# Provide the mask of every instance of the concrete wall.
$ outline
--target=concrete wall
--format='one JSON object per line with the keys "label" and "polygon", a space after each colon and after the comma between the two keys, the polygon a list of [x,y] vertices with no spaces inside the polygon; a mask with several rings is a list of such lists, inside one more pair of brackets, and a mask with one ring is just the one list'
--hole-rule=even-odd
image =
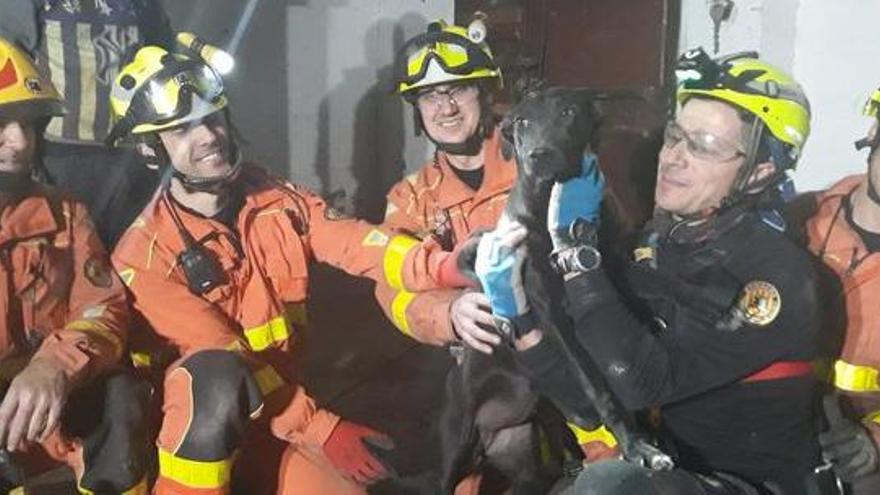
{"label": "concrete wall", "polygon": [[[241,25],[241,42],[236,52],[237,68],[227,79],[235,120],[246,141],[245,155],[328,196],[336,205],[369,217],[381,216],[382,199],[387,188],[402,177],[405,168],[414,169],[422,164],[429,151],[425,139],[413,136],[411,112],[396,95],[389,93],[394,52],[407,38],[424,29],[426,22],[438,17],[453,18],[453,0],[217,0],[177,1],[163,0],[175,30],[190,29],[226,48]],[[252,17],[247,17],[247,7],[252,1],[256,6]]]}
{"label": "concrete wall", "polygon": [[[757,50],[768,60],[790,71],[803,85],[811,101],[813,114],[812,133],[795,177],[799,189],[806,190],[825,187],[844,175],[865,170],[865,155],[855,151],[851,143],[864,135],[870,121],[860,116],[861,106],[867,96],[880,82],[880,65],[874,63],[880,56],[880,45],[877,41],[876,21],[880,16],[880,0],[736,0],[731,20],[722,24],[720,31],[720,54],[746,50]],[[682,50],[700,45],[712,50],[712,25],[706,0],[683,0],[680,46]]]}

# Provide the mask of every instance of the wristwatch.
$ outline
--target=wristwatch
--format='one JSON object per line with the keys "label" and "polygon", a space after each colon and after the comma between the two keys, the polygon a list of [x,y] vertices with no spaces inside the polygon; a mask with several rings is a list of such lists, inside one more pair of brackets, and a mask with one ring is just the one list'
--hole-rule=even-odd
{"label": "wristwatch", "polygon": [[595,247],[588,245],[582,245],[565,249],[553,254],[553,264],[558,273],[563,275],[586,272],[594,270],[600,266],[602,258],[601,254]]}
{"label": "wristwatch", "polygon": [[569,228],[568,236],[569,244],[551,254],[550,262],[558,273],[565,275],[590,271],[598,268],[601,264],[601,254],[596,247],[598,239],[596,224],[582,218],[577,218]]}

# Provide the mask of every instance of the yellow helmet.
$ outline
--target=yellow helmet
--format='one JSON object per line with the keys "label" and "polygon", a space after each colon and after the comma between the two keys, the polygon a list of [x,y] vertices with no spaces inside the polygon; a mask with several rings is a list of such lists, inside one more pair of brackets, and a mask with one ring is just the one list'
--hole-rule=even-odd
{"label": "yellow helmet", "polygon": [[62,98],[49,79],[40,74],[26,53],[5,39],[0,38],[0,116],[13,117],[48,117],[64,115],[65,111]]}
{"label": "yellow helmet", "polygon": [[880,88],[873,91],[866,101],[864,105],[862,113],[866,116],[871,117],[880,117],[880,112],[877,111],[880,110]]}
{"label": "yellow helmet", "polygon": [[425,33],[416,36],[405,43],[399,52],[397,58],[397,90],[402,95],[407,95],[419,88],[437,84],[476,79],[495,79],[500,88],[502,82],[501,73],[485,40],[486,32],[485,26],[481,20],[474,21],[466,28],[454,25],[449,25],[442,19],[429,24]]}
{"label": "yellow helmet", "polygon": [[725,101],[753,115],[761,121],[772,136],[787,146],[789,164],[776,164],[785,167],[794,165],[810,133],[810,105],[802,88],[792,77],[780,69],[757,58],[757,53],[737,54],[713,60],[700,48],[683,53],[676,70],[679,81],[677,96],[679,103],[683,103],[692,96],[701,95]]}
{"label": "yellow helmet", "polygon": [[107,140],[111,144],[125,135],[151,133],[196,120],[223,109],[228,105],[222,80],[215,70],[207,64],[181,54],[171,53],[157,46],[145,46],[137,52],[132,62],[123,67],[111,87],[110,102],[115,124]]}

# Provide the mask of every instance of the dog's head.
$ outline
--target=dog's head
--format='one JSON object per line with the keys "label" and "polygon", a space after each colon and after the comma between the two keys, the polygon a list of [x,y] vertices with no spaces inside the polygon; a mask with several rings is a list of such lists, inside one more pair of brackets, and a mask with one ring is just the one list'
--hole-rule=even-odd
{"label": "dog's head", "polygon": [[590,146],[595,150],[597,129],[600,117],[594,102],[595,91],[576,88],[552,87],[528,93],[517,105],[513,107],[502,122],[501,129],[504,139],[515,154],[520,175],[540,181],[561,181],[572,177],[579,173],[583,151]]}

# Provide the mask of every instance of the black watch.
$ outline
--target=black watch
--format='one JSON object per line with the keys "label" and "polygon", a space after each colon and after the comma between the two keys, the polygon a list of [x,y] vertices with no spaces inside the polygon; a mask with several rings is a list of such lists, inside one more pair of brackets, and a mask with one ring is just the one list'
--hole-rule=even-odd
{"label": "black watch", "polygon": [[600,252],[594,247],[590,245],[582,245],[568,248],[553,254],[553,265],[559,273],[565,275],[575,273],[581,273],[594,270],[601,266],[602,257]]}

